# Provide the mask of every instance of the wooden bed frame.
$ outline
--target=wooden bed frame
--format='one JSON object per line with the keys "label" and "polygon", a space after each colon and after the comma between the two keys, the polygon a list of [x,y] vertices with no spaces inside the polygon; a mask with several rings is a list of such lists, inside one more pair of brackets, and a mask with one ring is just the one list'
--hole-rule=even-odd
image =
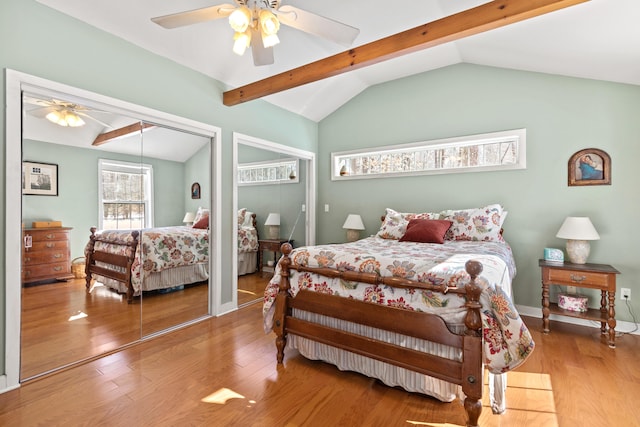
{"label": "wooden bed frame", "polygon": [[[465,395],[464,406],[467,416],[467,426],[476,427],[482,410],[483,368],[481,321],[479,299],[482,289],[474,282],[483,269],[481,262],[468,260],[465,267],[472,280],[463,288],[447,288],[445,284],[438,286],[395,277],[382,277],[377,274],[338,270],[330,268],[315,268],[293,265],[289,256],[293,247],[286,242],[281,248],[281,280],[276,300],[273,329],[276,334],[277,360],[279,364],[283,363],[285,345],[289,333],[449,382],[460,385]],[[290,269],[351,281],[405,288],[416,288],[446,293],[458,293],[466,296],[465,333],[460,335],[450,331],[442,318],[436,315],[374,304],[310,291],[301,290],[295,298],[289,296],[290,282]],[[450,346],[461,350],[462,360],[458,361],[432,355],[303,320],[293,317],[292,309],[302,310]]]}
{"label": "wooden bed frame", "polygon": [[[131,267],[134,261],[140,235],[140,231],[131,231],[132,241],[125,243],[112,241],[96,234],[97,228],[91,227],[90,241],[87,247],[87,256],[85,268],[87,291],[91,286],[92,274],[94,273],[126,284],[127,288],[126,297],[129,304],[133,302],[134,291],[131,279]],[[103,252],[95,251],[95,242],[102,242],[129,247],[131,247],[130,256],[112,254]],[[121,270],[115,270],[96,265],[96,261],[117,267]],[[255,213],[252,213],[252,223],[257,232],[257,218]]]}
{"label": "wooden bed frame", "polygon": [[[132,231],[131,234],[133,238],[131,242],[125,243],[117,243],[95,234],[97,227],[90,227],[91,234],[87,250],[87,256],[85,268],[86,278],[86,287],[88,291],[91,286],[92,275],[93,273],[125,283],[127,287],[126,295],[128,304],[132,304],[134,291],[131,279],[131,268],[135,258],[135,253],[137,249],[139,236],[139,231]],[[125,246],[132,248],[130,256],[113,254],[103,252],[95,251],[95,242],[103,242]],[[112,265],[125,271],[120,271],[107,268],[96,265],[96,261]]]}

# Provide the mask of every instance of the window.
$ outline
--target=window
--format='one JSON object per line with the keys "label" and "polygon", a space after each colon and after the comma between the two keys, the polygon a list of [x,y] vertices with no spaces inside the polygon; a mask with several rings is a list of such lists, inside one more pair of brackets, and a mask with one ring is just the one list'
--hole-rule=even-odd
{"label": "window", "polygon": [[99,229],[136,229],[153,227],[153,171],[151,165],[116,161],[103,159],[99,159],[99,187],[100,201],[99,212]]}
{"label": "window", "polygon": [[238,185],[244,185],[274,184],[279,183],[295,183],[299,182],[298,173],[298,159],[288,158],[284,159],[256,162],[239,164],[237,168],[238,172]]}
{"label": "window", "polygon": [[382,177],[450,173],[526,169],[526,128],[518,130],[499,132],[382,147],[374,150],[359,150],[332,153],[332,180],[377,178]]}

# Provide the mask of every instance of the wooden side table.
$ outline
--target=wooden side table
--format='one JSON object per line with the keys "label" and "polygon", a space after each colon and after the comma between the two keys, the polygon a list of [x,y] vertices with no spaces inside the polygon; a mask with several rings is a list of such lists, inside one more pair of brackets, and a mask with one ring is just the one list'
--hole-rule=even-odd
{"label": "wooden side table", "polygon": [[283,239],[264,239],[259,241],[258,258],[259,268],[259,272],[263,271],[264,264],[263,259],[263,251],[267,250],[273,252],[274,260],[274,265],[277,261],[277,255],[280,251],[281,245],[288,242],[293,246],[293,240]]}
{"label": "wooden side table", "polygon": [[[606,334],[608,325],[608,343],[610,348],[615,348],[615,329],[616,325],[615,310],[616,275],[621,273],[610,265],[600,264],[591,264],[555,263],[540,259],[539,264],[542,276],[542,298],[543,330],[545,334],[549,333],[549,317],[551,313],[560,315],[597,321],[601,322],[601,333]],[[600,309],[589,309],[585,312],[572,311],[562,309],[549,301],[549,285],[556,285],[571,286],[579,288],[601,289]]]}

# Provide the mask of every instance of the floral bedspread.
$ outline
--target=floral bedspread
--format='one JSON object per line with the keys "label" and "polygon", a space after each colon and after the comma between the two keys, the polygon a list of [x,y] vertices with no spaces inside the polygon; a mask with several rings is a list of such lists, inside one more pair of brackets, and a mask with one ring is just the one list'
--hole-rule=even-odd
{"label": "floral bedspread", "polygon": [[237,243],[239,253],[253,252],[257,252],[259,246],[257,230],[253,227],[245,226],[240,226],[238,230]]}
{"label": "floral bedspread", "polygon": [[[293,264],[315,267],[325,267],[374,273],[384,276],[399,277],[436,284],[445,283],[449,288],[463,285],[470,279],[463,266],[468,259],[479,260],[483,265],[483,271],[478,282],[483,288],[480,300],[484,343],[484,362],[491,372],[500,373],[513,369],[523,363],[533,350],[535,345],[529,331],[517,312],[511,300],[511,282],[517,271],[509,244],[502,242],[446,241],[442,244],[413,243],[375,237],[371,237],[351,243],[297,248],[290,254]],[[294,297],[301,288],[405,309],[437,314],[444,318],[445,322],[456,330],[463,328],[466,311],[464,296],[451,293],[440,293],[412,288],[406,289],[352,282],[292,270],[290,294]],[[273,278],[265,291],[263,310],[265,333],[272,330],[273,315],[280,277],[280,265],[278,265]]]}
{"label": "floral bedspread", "polygon": [[[209,249],[209,233],[207,229],[199,229],[186,226],[153,228],[141,230],[138,246],[132,267],[132,283],[136,293],[141,289],[142,273],[158,272],[175,267],[204,263],[208,263]],[[96,233],[115,242],[126,243],[132,241],[131,230],[105,230]],[[95,245],[95,250],[124,255],[128,255],[127,251],[132,249],[126,246],[98,241]]]}

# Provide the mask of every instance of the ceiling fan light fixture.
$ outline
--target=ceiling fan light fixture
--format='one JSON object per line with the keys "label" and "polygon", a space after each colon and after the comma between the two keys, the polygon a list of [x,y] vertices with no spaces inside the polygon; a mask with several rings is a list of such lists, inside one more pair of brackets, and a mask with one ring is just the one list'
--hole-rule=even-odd
{"label": "ceiling fan light fixture", "polygon": [[229,16],[229,23],[232,29],[238,33],[243,33],[247,30],[250,25],[252,21],[252,14],[248,7],[244,6],[240,6],[233,11]]}
{"label": "ceiling fan light fixture", "polygon": [[50,121],[61,126],[66,127],[79,127],[84,125],[85,123],[83,119],[72,111],[66,109],[58,110],[57,109],[48,113],[45,117]]}
{"label": "ceiling fan light fixture", "polygon": [[278,32],[280,27],[280,23],[275,15],[270,11],[265,9],[261,9],[259,13],[259,21],[262,32],[268,35],[274,35]]}
{"label": "ceiling fan light fixture", "polygon": [[236,55],[242,56],[250,45],[251,39],[251,33],[248,29],[244,32],[240,33],[241,32],[236,32],[234,36],[234,40],[233,51]]}

